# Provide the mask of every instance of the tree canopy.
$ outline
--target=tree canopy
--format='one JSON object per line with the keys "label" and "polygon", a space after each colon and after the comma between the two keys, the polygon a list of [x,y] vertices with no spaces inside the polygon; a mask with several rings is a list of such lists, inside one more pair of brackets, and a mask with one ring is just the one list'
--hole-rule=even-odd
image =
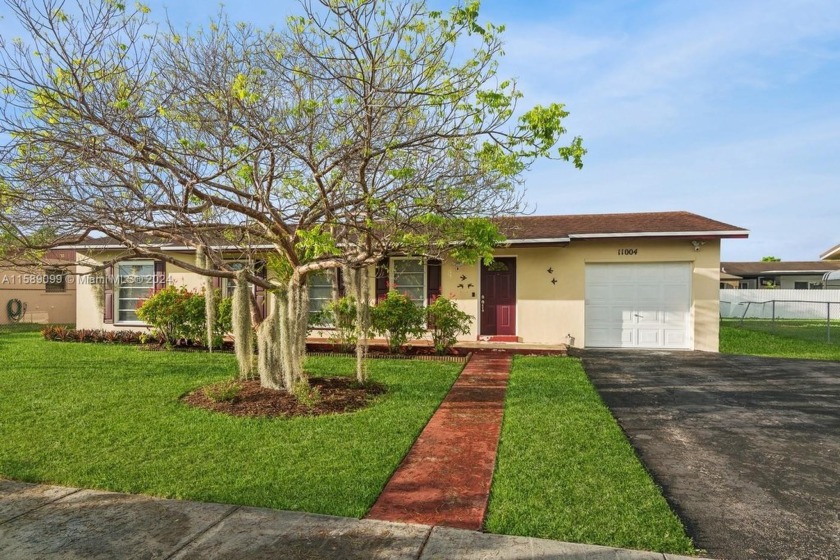
{"label": "tree canopy", "polygon": [[394,252],[451,256],[465,262],[488,256],[501,238],[487,217],[517,213],[522,209],[521,175],[537,158],[556,158],[581,166],[585,151],[579,137],[559,146],[567,110],[558,103],[521,110],[522,93],[514,81],[497,77],[504,27],[479,20],[479,3],[474,0],[443,13],[411,0],[305,1],[283,29],[260,29],[249,23],[232,22],[222,9],[206,26],[189,32],[153,20],[148,7],[106,0],[69,5],[61,0],[6,0],[27,36],[5,41],[0,50],[0,86],[4,103],[0,112],[0,201],[8,207],[1,220],[4,230],[22,243],[46,245],[49,240],[31,233],[49,231],[51,239],[81,238],[96,231],[120,240],[131,254],[175,262],[172,255],[137,242],[150,237],[202,249],[204,266],[177,263],[199,274],[236,278],[219,246],[238,246],[250,260],[267,256],[273,273],[267,278],[249,269],[239,276],[283,296],[283,313],[291,326],[302,320],[306,276],[313,271],[344,266],[359,270]]}

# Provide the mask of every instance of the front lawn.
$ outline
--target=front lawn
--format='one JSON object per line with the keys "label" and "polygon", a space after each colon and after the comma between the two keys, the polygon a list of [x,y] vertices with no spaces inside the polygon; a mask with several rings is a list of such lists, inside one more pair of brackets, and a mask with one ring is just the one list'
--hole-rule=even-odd
{"label": "front lawn", "polygon": [[827,341],[825,322],[810,321],[779,321],[773,326],[767,320],[762,323],[747,320],[742,327],[737,321],[722,321],[720,328],[720,353],[790,358],[829,360],[840,360],[840,329],[833,328],[831,343]]}
{"label": "front lawn", "polygon": [[576,542],[683,554],[696,552],[681,523],[636,456],[633,449],[586,375],[577,359],[552,357],[517,357],[514,362],[506,402],[502,435],[485,529],[497,533],[530,536]]}
{"label": "front lawn", "polygon": [[[363,517],[452,384],[462,366],[452,363],[404,360],[371,360],[371,378],[388,386],[388,393],[364,410],[350,414],[270,420],[233,417],[188,407],[178,397],[200,386],[232,376],[236,370],[234,355],[218,353],[154,352],[126,346],[47,342],[31,332],[0,335],[0,476],[21,480],[206,501],[253,505],[355,517]],[[315,375],[352,375],[354,362],[349,358],[310,358],[306,370]]]}

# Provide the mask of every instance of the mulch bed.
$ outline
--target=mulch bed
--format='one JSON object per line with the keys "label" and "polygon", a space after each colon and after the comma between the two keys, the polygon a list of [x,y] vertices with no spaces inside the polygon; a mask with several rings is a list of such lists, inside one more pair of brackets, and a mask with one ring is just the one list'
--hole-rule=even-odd
{"label": "mulch bed", "polygon": [[309,379],[311,388],[320,394],[320,398],[309,404],[303,403],[290,393],[263,388],[257,380],[238,381],[242,388],[238,395],[231,401],[214,401],[205,394],[204,387],[182,397],[182,401],[189,405],[235,416],[256,417],[279,417],[312,416],[351,412],[364,408],[378,396],[386,392],[386,386],[371,381],[361,386],[351,377],[313,377]]}

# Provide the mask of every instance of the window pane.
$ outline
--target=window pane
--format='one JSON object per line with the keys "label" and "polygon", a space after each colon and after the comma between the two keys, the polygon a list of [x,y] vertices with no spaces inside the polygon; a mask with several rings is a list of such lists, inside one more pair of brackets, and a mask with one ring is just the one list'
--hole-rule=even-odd
{"label": "window pane", "polygon": [[426,267],[424,262],[420,260],[410,259],[393,259],[393,289],[408,296],[414,303],[421,307],[425,305],[425,283]]}
{"label": "window pane", "polygon": [[120,263],[117,267],[117,309],[117,322],[139,321],[136,312],[138,306],[153,293],[154,285],[154,265],[150,263]]}
{"label": "window pane", "polygon": [[66,277],[64,271],[57,269],[48,269],[45,274],[45,292],[66,292]]}
{"label": "window pane", "polygon": [[333,291],[332,285],[334,276],[334,271],[319,271],[308,276],[307,281],[309,296],[309,311],[311,315],[323,311],[332,299]]}

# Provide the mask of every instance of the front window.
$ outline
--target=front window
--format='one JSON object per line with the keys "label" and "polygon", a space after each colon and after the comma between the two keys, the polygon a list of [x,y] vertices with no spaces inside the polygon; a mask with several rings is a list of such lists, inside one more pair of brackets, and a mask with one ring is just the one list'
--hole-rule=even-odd
{"label": "front window", "polygon": [[153,261],[131,261],[117,264],[116,290],[117,294],[117,322],[140,322],[135,310],[154,292],[154,280],[155,270]]}
{"label": "front window", "polygon": [[328,306],[333,297],[333,284],[334,272],[325,270],[312,273],[307,277],[307,284],[309,295],[309,309],[310,317],[315,318]]}
{"label": "front window", "polygon": [[[224,292],[227,297],[232,297],[236,286],[236,279],[225,279],[225,288]],[[241,270],[246,267],[247,263],[241,262],[227,263],[231,270],[236,271]]]}
{"label": "front window", "polygon": [[415,257],[400,257],[391,259],[390,282],[390,289],[395,290],[405,295],[420,307],[425,307],[426,303],[426,265],[424,261]]}

